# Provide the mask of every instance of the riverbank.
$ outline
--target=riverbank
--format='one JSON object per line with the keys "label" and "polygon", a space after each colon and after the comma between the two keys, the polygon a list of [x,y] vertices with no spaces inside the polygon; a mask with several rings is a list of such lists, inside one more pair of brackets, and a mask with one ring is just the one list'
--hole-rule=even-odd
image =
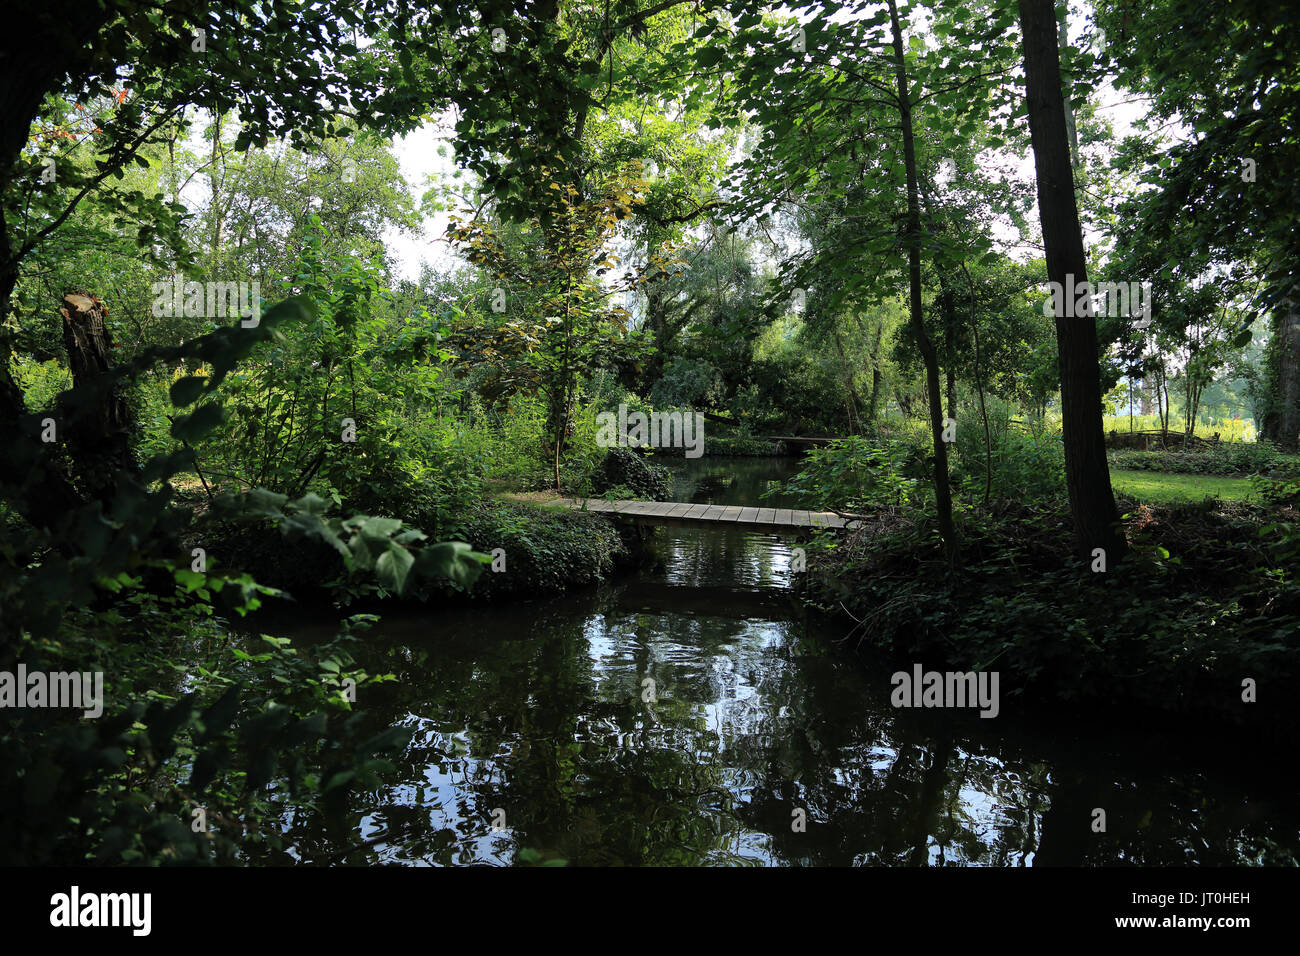
{"label": "riverbank", "polygon": [[407,526],[438,531],[428,533],[430,540],[462,541],[491,559],[470,589],[450,581],[413,581],[400,598],[379,586],[372,572],[350,572],[338,551],[313,537],[286,537],[270,521],[210,522],[187,547],[200,544],[213,557],[237,556],[238,566],[260,584],[285,591],[294,601],[338,603],[483,602],[548,596],[595,584],[636,563],[641,545],[635,530],[621,527],[596,514],[541,506],[543,501],[515,501],[492,498],[470,502],[445,515],[418,514],[398,516]]}
{"label": "riverbank", "polygon": [[1172,723],[1229,724],[1272,737],[1300,725],[1293,687],[1300,670],[1300,590],[1295,577],[1298,540],[1293,511],[1265,511],[1241,502],[1209,502],[1177,506],[1133,505],[1125,522],[1133,553],[1120,564],[1098,571],[1071,557],[1071,527],[1063,509],[1005,504],[989,512],[967,511],[962,520],[959,570],[949,571],[931,521],[912,511],[883,511],[850,539],[813,554],[800,594],[811,607],[846,618],[853,648],[943,671],[999,670],[1003,697],[1027,707],[1072,712],[1097,720],[1142,719]]}

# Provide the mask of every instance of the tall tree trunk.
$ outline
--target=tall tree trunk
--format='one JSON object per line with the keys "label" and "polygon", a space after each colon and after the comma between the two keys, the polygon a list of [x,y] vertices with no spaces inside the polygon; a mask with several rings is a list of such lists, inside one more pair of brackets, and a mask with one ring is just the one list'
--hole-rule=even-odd
{"label": "tall tree trunk", "polygon": [[[1060,79],[1057,26],[1053,0],[1018,0],[1024,44],[1028,116],[1034,153],[1040,214],[1049,279],[1068,290],[1067,275],[1076,283],[1087,281],[1085,254],[1074,189]],[[1090,560],[1095,549],[1103,549],[1109,567],[1128,550],[1119,528],[1105,450],[1102,417],[1102,401],[1096,320],[1088,308],[1083,316],[1056,318],[1061,385],[1062,421],[1067,484],[1076,537],[1076,548],[1081,557]]]}
{"label": "tall tree trunk", "polygon": [[[656,350],[646,358],[642,382],[644,391],[648,393],[649,389],[663,376],[668,345],[667,326],[667,305],[664,294],[662,277],[657,273],[653,279],[645,285],[646,303],[646,313],[645,326],[649,331]],[[647,263],[653,262],[655,253],[659,250],[660,243],[653,237],[648,238],[645,251]]]}
{"label": "tall tree trunk", "polygon": [[[935,270],[940,287],[939,303],[943,319],[945,354],[944,368],[946,384],[947,414],[953,421],[957,421],[957,411],[955,367],[961,329],[955,303],[955,296],[947,277],[945,264],[937,262]],[[927,218],[933,219],[935,212],[930,190],[923,179],[918,184],[922,206]]]}
{"label": "tall tree trunk", "polygon": [[981,418],[985,435],[986,481],[983,503],[988,506],[991,494],[991,433],[985,400],[978,329],[978,319],[975,307],[975,295],[973,281],[965,264],[961,265],[962,271],[967,283],[970,294],[969,309],[970,328],[974,347],[974,373]]}
{"label": "tall tree trunk", "polygon": [[223,198],[223,166],[219,161],[221,157],[221,141],[223,125],[222,114],[216,113],[211,127],[213,139],[210,161],[209,181],[211,194],[210,204],[213,220],[213,240],[210,261],[216,263],[221,255],[224,242],[224,215],[221,209],[221,202]]}
{"label": "tall tree trunk", "polygon": [[872,383],[868,408],[868,420],[874,423],[876,419],[877,415],[880,387],[882,379],[882,375],[879,368],[878,362],[873,360],[872,377]]}
{"label": "tall tree trunk", "polygon": [[[871,391],[867,405],[867,413],[866,420],[873,424],[876,419],[881,386],[883,378],[880,368],[880,350],[883,338],[884,324],[882,319],[877,323],[874,337],[870,352],[872,375]],[[865,329],[860,317],[855,315],[859,330],[865,335]]]}
{"label": "tall tree trunk", "polygon": [[957,553],[949,480],[947,446],[943,439],[942,393],[936,351],[923,320],[920,252],[921,228],[919,192],[909,87],[904,56],[904,44],[895,0],[888,0],[897,83],[907,189],[907,240],[910,324],[921,353],[926,372],[928,399],[935,459],[934,479],[938,523],[949,561],[954,563]]}
{"label": "tall tree trunk", "polygon": [[1271,325],[1272,339],[1269,350],[1269,367],[1267,371],[1270,404],[1261,421],[1261,434],[1283,450],[1295,453],[1300,443],[1300,296],[1291,296],[1280,301],[1273,308]]}

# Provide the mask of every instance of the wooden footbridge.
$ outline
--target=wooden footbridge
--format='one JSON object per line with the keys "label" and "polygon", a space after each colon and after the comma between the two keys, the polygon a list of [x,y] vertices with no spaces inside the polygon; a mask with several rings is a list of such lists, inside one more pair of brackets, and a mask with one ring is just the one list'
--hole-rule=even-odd
{"label": "wooden footbridge", "polygon": [[852,529],[859,523],[858,519],[844,517],[836,513],[786,509],[652,501],[558,498],[547,504],[605,514],[611,518],[641,525],[724,528],[728,527],[776,532],[801,531],[817,528],[840,530]]}

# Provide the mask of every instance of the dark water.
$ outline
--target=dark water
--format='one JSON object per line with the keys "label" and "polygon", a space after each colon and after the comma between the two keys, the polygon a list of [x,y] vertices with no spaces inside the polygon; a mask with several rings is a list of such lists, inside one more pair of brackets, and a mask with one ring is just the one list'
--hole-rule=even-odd
{"label": "dark water", "polygon": [[[1286,773],[1223,744],[1194,748],[1138,728],[1121,735],[1036,726],[1005,708],[998,719],[982,720],[970,712],[898,710],[889,705],[889,668],[864,666],[832,647],[845,628],[805,617],[789,600],[793,540],[744,532],[682,529],[660,531],[658,566],[585,593],[537,603],[389,618],[366,638],[373,648],[395,652],[400,682],[366,690],[357,707],[375,730],[397,722],[414,736],[385,789],[354,795],[350,829],[327,831],[290,817],[285,823],[296,861],[491,866],[560,859],[576,865],[958,865],[1294,863],[1300,843],[1300,820],[1293,797],[1264,783]],[[716,459],[677,463],[679,499],[755,505],[767,481],[790,473],[785,460]],[[1106,811],[1106,833],[1092,832],[1095,807]]]}

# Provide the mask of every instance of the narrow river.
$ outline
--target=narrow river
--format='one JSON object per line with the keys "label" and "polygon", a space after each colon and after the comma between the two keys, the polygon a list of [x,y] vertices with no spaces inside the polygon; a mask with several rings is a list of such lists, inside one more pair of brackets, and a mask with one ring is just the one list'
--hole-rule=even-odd
{"label": "narrow river", "polygon": [[[590,591],[534,603],[388,616],[365,640],[400,652],[399,683],[368,689],[357,707],[369,725],[405,725],[414,735],[386,789],[354,794],[350,830],[328,831],[288,816],[283,823],[294,848],[284,862],[427,865],[492,864],[562,860],[575,865],[961,865],[1294,863],[1300,852],[1300,819],[1293,793],[1264,781],[1289,775],[1219,744],[1188,745],[1139,728],[1122,734],[1021,725],[1008,718],[981,720],[972,712],[895,710],[889,703],[889,668],[865,666],[834,647],[847,628],[803,615],[790,600],[792,540],[742,531],[660,530],[657,565]],[[791,473],[786,460],[706,459],[675,464],[678,500],[756,505],[767,481]],[[288,634],[310,639],[325,630],[304,624]],[[1096,807],[1106,810],[1106,832],[1093,832]]]}

